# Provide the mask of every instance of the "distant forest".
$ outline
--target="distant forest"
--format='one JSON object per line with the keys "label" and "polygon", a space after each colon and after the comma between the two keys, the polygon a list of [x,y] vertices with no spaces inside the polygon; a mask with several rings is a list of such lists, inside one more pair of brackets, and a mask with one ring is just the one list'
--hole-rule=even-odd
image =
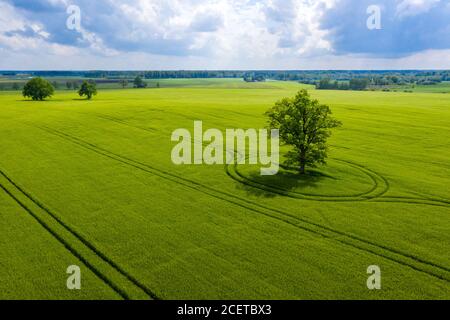
{"label": "distant forest", "polygon": [[450,81],[450,70],[389,70],[371,71],[367,70],[349,71],[341,70],[293,71],[275,71],[267,70],[256,71],[234,70],[198,71],[178,70],[180,71],[0,71],[1,77],[20,79],[37,76],[46,77],[63,77],[84,78],[93,79],[97,82],[112,83],[123,81],[123,79],[133,79],[138,76],[144,79],[176,79],[199,78],[241,78],[248,82],[257,82],[269,80],[288,81],[295,81],[307,84],[315,85],[317,89],[350,90],[365,90],[375,87],[382,88],[383,86],[402,85],[432,85],[440,83],[444,81]]}

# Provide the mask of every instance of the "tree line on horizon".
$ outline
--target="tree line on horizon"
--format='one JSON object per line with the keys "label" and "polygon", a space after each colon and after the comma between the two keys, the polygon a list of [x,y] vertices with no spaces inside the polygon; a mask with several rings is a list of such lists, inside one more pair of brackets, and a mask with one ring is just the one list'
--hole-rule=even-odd
{"label": "tree line on horizon", "polygon": [[[222,78],[240,78],[248,82],[257,82],[269,80],[292,81],[313,85],[318,89],[349,90],[365,90],[369,88],[384,88],[389,86],[416,85],[434,85],[446,81],[450,81],[450,71],[446,70],[417,71],[413,70],[393,71],[335,70],[297,71],[234,71],[230,70],[220,71],[185,71],[178,71],[19,71],[0,71],[0,75],[13,80],[0,82],[0,90],[21,90],[23,84],[17,80],[33,77],[77,77],[86,78],[99,84],[116,84],[120,87],[127,88],[131,85],[135,88],[145,88],[147,84],[146,80],[171,79]],[[52,81],[52,85],[56,89],[78,90],[84,79],[69,79],[62,82]],[[155,87],[160,87],[159,81]]]}
{"label": "tree line on horizon", "polygon": [[168,70],[150,71],[143,70],[139,71],[0,71],[0,76],[11,77],[23,76],[58,77],[76,77],[98,79],[102,81],[115,81],[123,79],[133,79],[138,76],[144,79],[176,79],[199,78],[260,78],[284,81],[319,81],[323,79],[327,79],[341,81],[349,81],[355,78],[364,78],[371,79],[379,84],[402,83],[409,83],[416,82],[422,84],[446,81],[450,81],[450,70],[256,70],[190,70]]}

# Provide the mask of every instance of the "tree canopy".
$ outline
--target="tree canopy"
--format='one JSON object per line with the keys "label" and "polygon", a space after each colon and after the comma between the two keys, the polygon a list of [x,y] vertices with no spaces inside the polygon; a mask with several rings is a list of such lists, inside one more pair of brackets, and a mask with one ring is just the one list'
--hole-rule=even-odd
{"label": "tree canopy", "polygon": [[122,79],[121,81],[120,79],[120,85],[123,87],[121,88],[126,88],[128,85],[128,80],[126,79]]}
{"label": "tree canopy", "polygon": [[137,88],[145,88],[147,87],[147,83],[141,78],[143,77],[137,76],[134,80],[134,87]]}
{"label": "tree canopy", "polygon": [[54,88],[50,82],[40,77],[36,77],[28,81],[25,85],[23,89],[22,93],[24,97],[28,97],[35,101],[39,100],[40,101],[44,100],[44,99],[52,96],[54,92]]}
{"label": "tree canopy", "polygon": [[306,90],[300,90],[294,98],[285,98],[277,102],[266,114],[269,118],[269,125],[271,129],[279,129],[280,133],[280,140],[284,143],[293,147],[287,154],[285,164],[288,166],[296,166],[301,174],[305,174],[307,166],[314,167],[320,164],[326,164],[327,152],[327,140],[331,135],[331,129],[341,126],[341,122],[333,118],[329,105],[320,104],[318,100],[312,99]]}
{"label": "tree canopy", "polygon": [[88,100],[92,99],[93,96],[97,94],[96,83],[94,82],[83,81],[83,82],[79,91],[78,92],[79,95],[82,96],[86,96]]}

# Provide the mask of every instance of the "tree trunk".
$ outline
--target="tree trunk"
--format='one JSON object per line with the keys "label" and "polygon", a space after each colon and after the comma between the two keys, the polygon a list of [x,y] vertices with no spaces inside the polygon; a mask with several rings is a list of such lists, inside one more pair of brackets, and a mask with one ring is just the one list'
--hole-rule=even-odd
{"label": "tree trunk", "polygon": [[306,152],[302,151],[300,157],[300,173],[301,175],[305,175],[306,173]]}
{"label": "tree trunk", "polygon": [[306,174],[305,165],[304,163],[301,163],[300,168],[300,173],[301,175],[305,175]]}

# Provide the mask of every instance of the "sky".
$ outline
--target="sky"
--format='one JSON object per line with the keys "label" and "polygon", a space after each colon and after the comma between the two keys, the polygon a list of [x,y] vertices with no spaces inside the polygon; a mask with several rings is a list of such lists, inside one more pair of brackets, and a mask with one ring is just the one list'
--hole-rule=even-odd
{"label": "sky", "polygon": [[0,0],[0,70],[203,70],[207,69],[258,70],[373,69],[450,69],[450,0],[81,0]]}

